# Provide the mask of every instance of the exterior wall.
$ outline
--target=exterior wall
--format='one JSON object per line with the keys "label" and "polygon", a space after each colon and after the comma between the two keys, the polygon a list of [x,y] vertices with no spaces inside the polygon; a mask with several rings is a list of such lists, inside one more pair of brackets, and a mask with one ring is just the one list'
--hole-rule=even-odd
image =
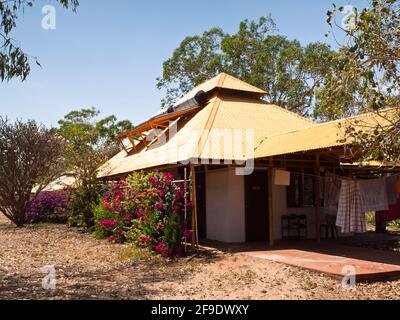
{"label": "exterior wall", "polygon": [[[206,237],[211,240],[216,240],[229,243],[245,242],[245,209],[244,204],[245,200],[244,183],[244,177],[235,175],[235,169],[220,169],[206,172]],[[305,214],[307,218],[308,239],[315,239],[316,235],[315,228],[315,210],[313,207],[299,208],[287,208],[287,187],[273,184],[273,209],[274,215],[273,224],[274,240],[281,240],[281,216],[287,214]],[[321,208],[321,214],[323,214],[323,208]]]}
{"label": "exterior wall", "polygon": [[274,240],[281,240],[281,219],[282,215],[291,214],[302,214],[306,215],[307,219],[307,238],[311,239],[316,237],[315,232],[315,211],[314,207],[296,208],[287,208],[287,187],[283,186],[273,185],[273,201],[274,223]]}
{"label": "exterior wall", "polygon": [[206,237],[211,240],[216,240],[228,243],[245,242],[245,218],[244,195],[244,177],[235,175],[235,169],[220,169],[222,170],[208,171],[206,174],[206,226]]}

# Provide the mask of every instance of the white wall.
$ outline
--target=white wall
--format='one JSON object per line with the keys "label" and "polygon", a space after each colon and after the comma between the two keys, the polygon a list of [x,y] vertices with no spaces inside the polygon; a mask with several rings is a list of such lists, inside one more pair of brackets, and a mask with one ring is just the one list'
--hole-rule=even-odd
{"label": "white wall", "polygon": [[[232,168],[206,172],[206,237],[211,240],[216,240],[229,243],[241,242],[245,242],[245,209],[244,204],[245,200],[244,183],[244,177],[235,175],[235,170]],[[308,239],[315,239],[315,210],[313,207],[303,208],[287,208],[287,195],[286,186],[280,186],[273,184],[273,211],[274,215],[273,224],[274,240],[281,240],[281,216],[287,214],[305,214],[307,218]]]}
{"label": "white wall", "polygon": [[206,237],[211,240],[216,240],[229,243],[241,242],[245,242],[245,218],[244,195],[244,177],[235,175],[235,170],[232,168],[206,172]]}

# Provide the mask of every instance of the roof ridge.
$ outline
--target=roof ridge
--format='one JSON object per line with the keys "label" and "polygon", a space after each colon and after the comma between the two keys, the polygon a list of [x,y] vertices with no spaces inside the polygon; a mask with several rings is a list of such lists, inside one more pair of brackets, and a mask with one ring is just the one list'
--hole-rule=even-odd
{"label": "roof ridge", "polygon": [[[340,119],[333,120],[320,123],[315,123],[312,125],[302,128],[284,132],[273,135],[263,138],[255,149],[255,150],[262,145],[263,142],[268,139],[289,134],[303,131],[318,127],[322,127],[335,124],[335,123],[339,124],[344,121],[351,120],[357,120],[357,118],[367,117],[371,115],[378,114],[380,113],[378,112],[388,112],[397,108],[395,107],[390,107],[392,108],[388,108],[376,111],[372,111],[363,113]],[[283,109],[287,111],[289,110]]]}
{"label": "roof ridge", "polygon": [[[268,93],[264,90],[253,85],[252,85],[249,83],[236,77],[229,74],[225,72],[221,72],[220,74],[222,75],[223,74],[228,77],[234,80],[239,82],[244,85],[252,89],[256,89],[260,91],[260,93],[264,93],[266,94]],[[224,82],[225,80],[227,78],[224,78]]]}
{"label": "roof ridge", "polygon": [[[195,151],[196,158],[200,158],[207,143],[208,137],[210,135],[210,131],[214,122],[219,109],[220,104],[222,100],[221,99],[217,94],[211,108],[211,110],[208,116],[203,128],[203,132],[199,135],[199,139],[194,147]],[[203,137],[203,135],[206,131],[207,130],[208,130],[207,135],[207,137]],[[203,145],[200,144],[203,143]]]}
{"label": "roof ridge", "polygon": [[265,104],[275,108],[276,109],[278,109],[294,116],[295,116],[300,119],[305,120],[310,123],[315,125],[318,124],[314,121],[298,114],[294,112],[282,107],[275,104],[265,102],[267,103]]}

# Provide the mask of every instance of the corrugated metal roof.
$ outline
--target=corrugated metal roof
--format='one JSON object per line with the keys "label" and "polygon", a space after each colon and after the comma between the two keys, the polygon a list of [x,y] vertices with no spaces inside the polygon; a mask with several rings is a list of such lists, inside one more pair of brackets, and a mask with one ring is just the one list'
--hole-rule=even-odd
{"label": "corrugated metal roof", "polygon": [[388,120],[397,113],[397,109],[387,109],[377,113],[368,113],[357,116],[335,121],[314,125],[289,132],[272,136],[266,136],[255,151],[255,159],[279,155],[316,150],[352,144],[352,140],[346,136],[346,128],[352,126],[360,130],[367,131],[375,128],[379,124],[383,126],[391,124]]}
{"label": "corrugated metal roof", "polygon": [[198,92],[202,90],[206,93],[218,88],[225,89],[247,92],[256,94],[261,97],[267,93],[263,90],[251,85],[228,74],[224,73],[220,73],[220,74],[213,78],[197,86],[178,100],[174,105],[177,105],[194,97]]}
{"label": "corrugated metal roof", "polygon": [[[297,129],[309,127],[313,122],[277,106],[268,104],[257,98],[242,98],[237,95],[230,95],[225,92],[220,92],[211,99],[206,106],[199,111],[167,142],[160,146],[153,146],[148,149],[144,149],[138,153],[129,155],[122,151],[104,165],[100,171],[100,177],[115,176],[138,170],[187,161],[193,159],[240,160],[245,160],[254,157],[254,149],[265,137]],[[247,133],[254,134],[254,141],[247,140]],[[233,136],[233,141],[229,138]]]}

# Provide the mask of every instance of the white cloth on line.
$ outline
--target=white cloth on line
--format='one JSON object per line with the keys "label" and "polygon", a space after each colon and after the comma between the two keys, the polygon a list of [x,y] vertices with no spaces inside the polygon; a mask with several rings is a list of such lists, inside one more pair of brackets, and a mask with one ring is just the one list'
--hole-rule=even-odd
{"label": "white cloth on line", "polygon": [[358,180],[347,180],[343,179],[341,182],[341,187],[340,191],[338,209],[336,221],[336,225],[341,228],[341,232],[346,233],[361,233],[366,232],[366,226],[365,215],[361,208],[361,200],[359,184]]}
{"label": "white cloth on line", "polygon": [[388,210],[389,203],[388,202],[386,182],[386,178],[377,178],[379,179],[359,180],[360,193],[361,199],[361,207],[363,212],[376,211],[381,211]]}

